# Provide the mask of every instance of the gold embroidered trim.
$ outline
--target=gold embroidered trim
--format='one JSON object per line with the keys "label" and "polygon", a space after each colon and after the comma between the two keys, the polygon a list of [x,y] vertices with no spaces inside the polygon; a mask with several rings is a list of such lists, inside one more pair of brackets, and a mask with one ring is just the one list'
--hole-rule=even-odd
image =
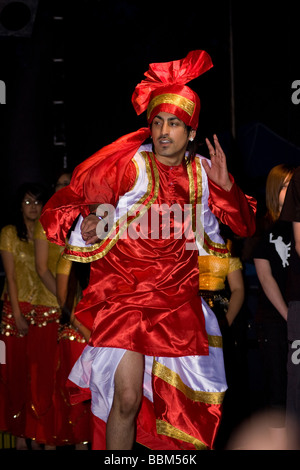
{"label": "gold embroidered trim", "polygon": [[182,380],[178,374],[170,369],[164,365],[154,360],[153,365],[152,373],[167,383],[183,393],[187,398],[196,402],[199,402],[207,404],[221,404],[224,398],[225,392],[214,392],[196,391],[187,386]]}
{"label": "gold embroidered trim", "polygon": [[223,347],[222,336],[210,335],[208,335],[208,340],[209,346],[218,348],[222,348]]}
{"label": "gold embroidered trim", "polygon": [[161,104],[169,104],[174,105],[179,107],[183,110],[190,116],[192,116],[195,108],[195,103],[187,98],[176,94],[167,93],[167,94],[158,95],[152,99],[148,106],[147,111],[147,118],[148,120],[152,112],[155,107]]}
{"label": "gold embroidered trim", "polygon": [[[226,246],[225,244],[213,242],[204,230],[199,216],[197,221],[199,228],[196,223],[196,218],[197,214],[195,212],[196,208],[194,204],[195,198],[189,200],[192,205],[192,226],[194,233],[196,233],[196,239],[198,242],[208,254],[223,258],[227,258],[231,256],[228,250],[225,254],[223,250],[226,250]],[[197,191],[197,205],[202,205],[202,169],[200,161],[198,158],[195,158],[196,171]],[[189,169],[188,174],[190,182],[190,189],[192,184],[193,191],[195,191],[192,168]],[[223,252],[219,252],[218,249],[223,251]],[[198,228],[197,233],[196,231],[196,227]],[[204,239],[202,238],[204,235]],[[191,188],[190,193],[191,195]]]}
{"label": "gold embroidered trim", "polygon": [[168,436],[172,438],[181,440],[182,441],[192,443],[195,447],[195,449],[200,450],[207,450],[207,447],[203,442],[196,438],[182,431],[171,425],[171,424],[161,420],[156,420],[156,425],[157,433],[160,434]]}
{"label": "gold embroidered trim", "polygon": [[133,158],[132,160],[135,166],[136,171],[136,175],[135,180],[131,188],[130,189],[131,192],[134,188],[137,182],[139,175],[139,171],[140,173],[139,167],[135,159]]}
{"label": "gold embroidered trim", "polygon": [[71,325],[66,328],[63,324],[58,333],[58,342],[62,340],[66,340],[75,341],[81,343],[86,343],[86,341],[82,335],[72,326]]}
{"label": "gold embroidered trim", "polygon": [[215,248],[224,249],[226,249],[226,245],[222,243],[213,242],[207,234],[205,232],[205,238],[210,245]]}
{"label": "gold embroidered trim", "polygon": [[202,170],[200,160],[201,159],[197,158],[195,160],[196,169],[197,187],[197,204],[202,204]]}
{"label": "gold embroidered trim", "polygon": [[[54,322],[59,323],[59,320],[61,313],[59,308],[49,308],[45,311],[42,310],[41,312],[39,308],[35,309],[34,306],[31,311],[23,313],[23,315],[27,321],[29,325],[40,327],[46,326],[50,323]],[[2,320],[0,324],[0,333],[6,336],[15,336],[20,337],[24,336],[18,332],[13,314],[6,311],[6,304],[2,313]]]}
{"label": "gold embroidered trim", "polygon": [[196,204],[195,197],[195,187],[194,183],[193,170],[191,161],[187,161],[187,171],[189,182],[189,200],[192,207],[191,211],[192,223],[192,230],[195,235],[196,232],[196,228],[195,207],[195,202]]}
{"label": "gold embroidered trim", "polygon": [[[140,154],[144,159],[146,167],[146,171],[148,178],[148,183],[146,193],[128,210],[129,211],[117,220],[108,234],[102,241],[89,247],[76,247],[66,244],[67,250],[74,251],[78,253],[92,253],[99,249],[106,243],[108,244],[104,249],[92,255],[85,257],[81,257],[66,253],[62,254],[64,258],[74,261],[79,261],[83,263],[88,263],[104,257],[107,253],[116,243],[127,228],[135,219],[145,214],[145,213],[158,197],[159,183],[159,174],[154,161],[153,152],[141,152]],[[146,205],[144,203],[151,193],[154,184],[153,195]],[[154,176],[154,182],[153,179],[150,164],[147,156],[149,155],[152,165]],[[115,231],[115,234],[112,238],[111,236]]]}

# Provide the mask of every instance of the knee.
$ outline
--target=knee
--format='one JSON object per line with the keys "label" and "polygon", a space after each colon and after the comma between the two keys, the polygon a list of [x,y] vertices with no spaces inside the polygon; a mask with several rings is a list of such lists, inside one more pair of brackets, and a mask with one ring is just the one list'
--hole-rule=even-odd
{"label": "knee", "polygon": [[141,393],[134,389],[127,388],[118,393],[115,398],[115,403],[118,407],[120,414],[125,417],[134,416],[137,414],[140,405],[141,399]]}

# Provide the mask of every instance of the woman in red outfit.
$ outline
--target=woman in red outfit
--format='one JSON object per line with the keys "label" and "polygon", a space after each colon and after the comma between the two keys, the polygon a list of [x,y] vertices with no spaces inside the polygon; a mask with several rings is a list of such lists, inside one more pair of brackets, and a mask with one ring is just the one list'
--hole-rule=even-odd
{"label": "woman in red outfit", "polygon": [[57,445],[75,445],[75,450],[88,450],[88,444],[91,440],[91,404],[89,400],[75,404],[70,403],[68,390],[66,385],[69,373],[88,342],[90,335],[90,330],[81,325],[79,321],[74,318],[74,309],[82,295],[82,290],[86,285],[87,281],[85,278],[87,265],[76,265],[70,261],[60,257],[57,267],[56,280],[56,290],[58,302],[62,310],[61,324],[58,336],[59,360],[56,374],[55,395],[55,432]]}
{"label": "woman in red outfit", "polygon": [[[58,336],[60,313],[60,308],[56,294],[56,283],[55,279],[57,264],[62,252],[62,248],[48,241],[42,226],[39,221],[35,224],[34,241],[36,270],[40,279],[38,295],[35,307],[37,314],[34,328],[30,332],[30,341],[28,350],[30,381],[30,389],[31,405],[28,409],[26,424],[26,435],[33,438],[40,444],[44,444],[46,450],[53,450],[56,444],[54,395],[56,375],[58,360]],[[55,192],[68,185],[70,181],[71,175],[66,169],[57,179],[55,187]]]}

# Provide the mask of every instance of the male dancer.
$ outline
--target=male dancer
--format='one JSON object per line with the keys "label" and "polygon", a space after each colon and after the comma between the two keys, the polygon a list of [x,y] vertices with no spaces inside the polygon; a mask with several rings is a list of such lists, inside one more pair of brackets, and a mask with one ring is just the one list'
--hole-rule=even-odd
{"label": "male dancer", "polygon": [[[189,151],[197,130],[200,107],[199,96],[185,84],[212,67],[210,56],[203,51],[193,51],[184,59],[166,63],[151,64],[145,79],[136,87],[132,100],[138,115],[147,110],[148,127],[123,137],[101,150],[77,167],[69,187],[62,190],[46,204],[41,221],[50,240],[63,244],[72,222],[80,213],[80,233],[74,231],[64,256],[83,262],[91,262],[90,284],[76,310],[76,317],[92,330],[90,342],[70,374],[70,380],[82,389],[90,389],[92,396],[92,410],[95,417],[93,449],[131,449],[135,439],[151,449],[193,449],[212,448],[221,415],[221,404],[226,388],[220,331],[215,316],[198,295],[198,254],[229,255],[219,234],[217,217],[241,236],[250,236],[255,230],[255,201],[243,194],[227,171],[226,158],[216,136],[213,145],[207,140],[211,161]],[[175,207],[180,210],[169,217],[170,237],[163,237],[166,209]],[[190,217],[194,249],[191,249],[185,228],[187,206]],[[109,232],[99,237],[99,216],[103,227],[108,221]],[[111,206],[115,209],[112,224],[106,212]],[[153,144],[144,144],[150,135]]]}

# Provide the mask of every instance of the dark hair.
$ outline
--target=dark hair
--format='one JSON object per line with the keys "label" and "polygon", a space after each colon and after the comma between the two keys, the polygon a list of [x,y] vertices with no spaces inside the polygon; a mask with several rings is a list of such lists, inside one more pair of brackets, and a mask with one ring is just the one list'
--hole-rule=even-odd
{"label": "dark hair", "polygon": [[[186,158],[186,161],[189,162],[194,158],[197,152],[198,144],[196,137],[195,138],[193,141],[189,141],[188,144],[186,151],[188,154]],[[194,129],[190,126],[186,126],[187,132],[188,134]]]}
{"label": "dark hair", "polygon": [[17,232],[18,237],[23,241],[28,241],[28,236],[26,227],[21,209],[22,202],[26,194],[31,196],[38,200],[44,205],[48,198],[48,195],[46,190],[43,186],[38,183],[24,183],[18,188],[15,199],[14,220]]}
{"label": "dark hair", "polygon": [[55,193],[57,185],[57,184],[60,177],[66,174],[66,175],[70,175],[71,178],[72,174],[72,170],[69,168],[62,168],[56,172],[54,181],[52,185],[52,189]]}

